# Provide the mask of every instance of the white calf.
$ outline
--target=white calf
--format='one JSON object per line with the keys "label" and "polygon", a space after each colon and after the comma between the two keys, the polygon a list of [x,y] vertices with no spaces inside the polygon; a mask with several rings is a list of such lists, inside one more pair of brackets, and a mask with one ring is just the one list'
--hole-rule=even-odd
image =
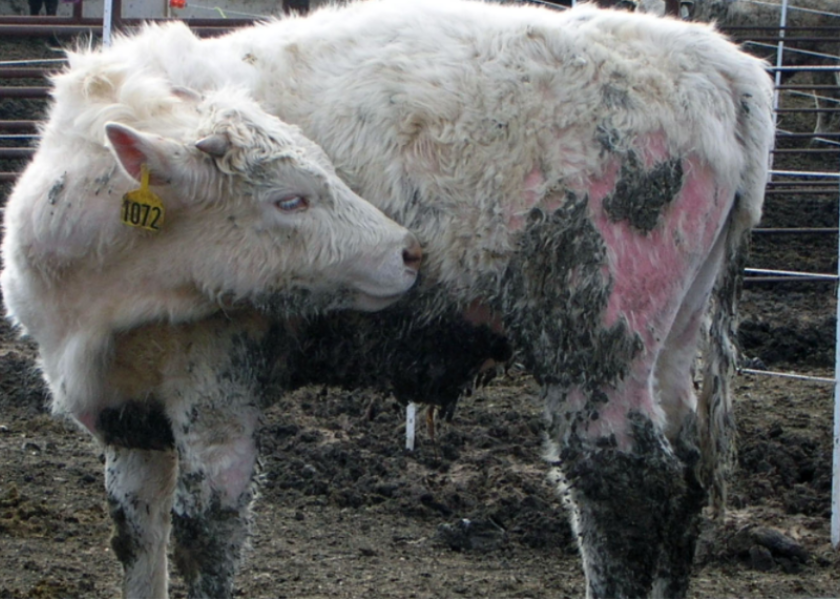
{"label": "white calf", "polygon": [[[380,309],[394,301],[414,284],[421,254],[415,237],[351,191],[336,175],[324,152],[293,127],[262,111],[244,92],[220,88],[203,99],[145,71],[112,64],[73,66],[55,79],[54,100],[38,152],[19,180],[5,208],[2,291],[9,317],[38,343],[41,369],[52,393],[53,411],[71,416],[108,444],[107,486],[118,530],[149,532],[123,545],[118,534],[115,549],[126,566],[128,594],[166,594],[165,548],[175,464],[172,443],[194,435],[204,416],[195,412],[196,401],[218,391],[202,358],[213,350],[233,361],[250,326],[245,317],[235,323],[211,316],[224,311],[232,315],[248,304],[270,303],[294,317],[334,308]],[[225,512],[247,504],[256,409],[223,416],[227,403],[214,415],[214,437],[185,443],[201,455],[181,453],[181,478],[205,469],[190,491],[213,488],[213,510]],[[247,372],[238,372],[225,392],[252,395],[252,409],[260,386]],[[140,439],[143,451],[126,453],[120,448]],[[231,439],[230,453],[215,449],[220,439]],[[199,351],[190,348],[190,335],[203,342]],[[211,510],[193,505],[183,510]]]}

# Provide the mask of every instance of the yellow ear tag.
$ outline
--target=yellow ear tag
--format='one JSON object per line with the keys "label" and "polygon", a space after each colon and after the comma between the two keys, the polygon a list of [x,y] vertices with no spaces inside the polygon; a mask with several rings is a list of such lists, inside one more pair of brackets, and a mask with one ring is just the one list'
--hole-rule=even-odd
{"label": "yellow ear tag", "polygon": [[128,192],[123,196],[121,220],[124,224],[132,227],[136,227],[156,232],[160,230],[164,222],[165,210],[161,199],[149,189],[149,170],[145,163],[141,167],[141,188]]}

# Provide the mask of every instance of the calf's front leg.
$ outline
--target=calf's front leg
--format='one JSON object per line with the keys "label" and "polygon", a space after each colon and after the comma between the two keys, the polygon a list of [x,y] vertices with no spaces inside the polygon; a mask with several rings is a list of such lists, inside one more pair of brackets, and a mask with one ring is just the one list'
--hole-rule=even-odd
{"label": "calf's front leg", "polygon": [[176,566],[185,579],[190,597],[227,598],[232,596],[234,579],[249,532],[251,503],[253,499],[252,478],[257,453],[254,435],[259,413],[255,407],[233,403],[225,405],[205,405],[183,413],[173,419],[180,470],[172,516],[175,545],[173,558]]}
{"label": "calf's front leg", "polygon": [[124,569],[123,594],[128,598],[168,598],[167,544],[170,532],[170,515],[174,494],[177,466],[171,430],[160,405],[154,401],[136,402],[132,401],[118,408],[105,409],[99,414],[94,431],[98,438],[105,443],[105,481],[109,510],[114,526],[111,547]]}
{"label": "calf's front leg", "polygon": [[123,591],[126,598],[168,598],[167,544],[170,532],[170,514],[175,484],[175,455],[173,451],[139,450],[108,446],[105,451],[106,461],[106,472],[105,481],[109,510],[114,526],[111,547],[124,569]]}

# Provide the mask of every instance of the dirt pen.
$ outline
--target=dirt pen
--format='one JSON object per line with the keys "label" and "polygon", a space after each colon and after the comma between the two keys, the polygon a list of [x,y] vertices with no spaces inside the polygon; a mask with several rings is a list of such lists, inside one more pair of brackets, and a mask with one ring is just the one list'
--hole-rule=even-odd
{"label": "dirt pen", "polygon": [[[238,582],[238,596],[355,597],[562,597],[583,595],[583,574],[561,504],[546,481],[541,456],[541,416],[536,384],[513,366],[507,374],[462,400],[451,423],[439,423],[434,442],[421,425],[414,452],[404,451],[404,409],[391,398],[314,387],[280,399],[265,416],[261,432],[261,499],[258,504],[252,547]],[[753,236],[753,250],[742,297],[740,341],[745,361],[735,383],[740,453],[725,521],[706,521],[697,554],[691,594],[698,597],[836,597],[840,588],[840,555],[831,545],[832,489],[837,500],[838,477],[832,475],[832,453],[838,442],[834,405],[840,132],[837,80],[823,76],[837,73],[838,16],[825,15],[821,31],[789,29],[784,32],[784,51],[778,56],[779,29],[730,31],[750,50],[769,57],[779,75],[779,133],[763,222]],[[101,456],[87,434],[49,416],[45,409],[46,392],[34,367],[34,350],[2,323],[0,335],[0,597],[105,597],[118,595],[121,573],[108,543],[111,525],[104,502]],[[38,36],[9,35],[0,22],[0,204],[32,151],[46,99],[44,72],[62,65],[47,23],[39,25]],[[822,134],[814,136],[818,114],[825,116]],[[176,578],[171,593],[182,596],[186,590]],[[77,31],[57,31],[63,44]],[[790,377],[769,377],[766,372],[794,374]]]}

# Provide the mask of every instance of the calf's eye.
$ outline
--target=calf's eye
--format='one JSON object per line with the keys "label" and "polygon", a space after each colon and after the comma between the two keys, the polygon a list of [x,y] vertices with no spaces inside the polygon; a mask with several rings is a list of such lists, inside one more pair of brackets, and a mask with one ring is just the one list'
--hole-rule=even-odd
{"label": "calf's eye", "polygon": [[294,195],[296,196],[289,196],[275,201],[274,204],[277,209],[283,212],[294,212],[306,210],[308,207],[308,201],[302,196]]}

